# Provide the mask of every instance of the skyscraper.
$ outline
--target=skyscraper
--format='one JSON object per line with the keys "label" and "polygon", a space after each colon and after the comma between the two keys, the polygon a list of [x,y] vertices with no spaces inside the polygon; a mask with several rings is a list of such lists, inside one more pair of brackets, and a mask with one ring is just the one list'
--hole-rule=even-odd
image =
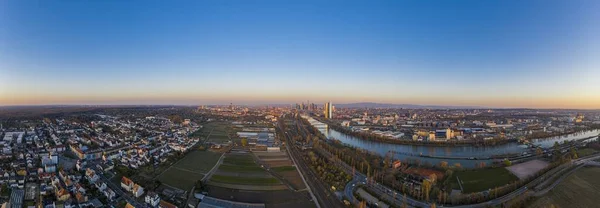
{"label": "skyscraper", "polygon": [[327,102],[326,104],[325,102],[324,109],[324,117],[328,119],[334,118],[333,117],[333,104],[331,102]]}

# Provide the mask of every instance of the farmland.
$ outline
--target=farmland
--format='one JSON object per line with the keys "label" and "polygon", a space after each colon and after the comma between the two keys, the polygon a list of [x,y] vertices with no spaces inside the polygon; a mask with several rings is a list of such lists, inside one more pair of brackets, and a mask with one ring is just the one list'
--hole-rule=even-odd
{"label": "farmland", "polygon": [[236,187],[240,189],[261,190],[265,189],[265,186],[278,186],[273,188],[281,189],[280,188],[286,189],[285,188],[278,179],[272,176],[264,169],[258,165],[250,154],[242,153],[231,153],[226,155],[226,156],[214,175],[210,179],[210,184],[217,186],[230,187]]}
{"label": "farmland", "polygon": [[540,208],[553,206],[558,207],[570,207],[577,208],[596,207],[600,202],[600,180],[597,175],[600,175],[600,168],[595,167],[593,168],[583,168],[576,171],[576,172],[569,176],[556,187],[535,201],[530,207]]}
{"label": "farmland", "polygon": [[228,172],[262,172],[265,170],[257,166],[240,166],[225,164],[224,164],[220,166],[219,169],[220,170]]}
{"label": "farmland", "polygon": [[267,207],[280,208],[302,208],[315,207],[314,201],[313,203],[309,194],[306,190],[298,192],[290,190],[262,191],[235,191],[231,189],[222,187],[212,186],[208,194],[213,197],[224,199],[250,203],[263,203],[267,204]]}
{"label": "farmland", "polygon": [[219,159],[221,154],[208,151],[194,151],[189,153],[182,159],[169,168],[158,177],[158,180],[168,185],[184,190],[188,190],[192,188],[194,183],[198,180],[202,179],[206,173],[212,169]]}
{"label": "farmland", "polygon": [[207,142],[214,143],[224,143],[232,140],[231,135],[235,134],[235,130],[229,122],[211,122],[203,124],[203,128],[195,132],[190,136],[194,137],[198,137]]}
{"label": "farmland", "polygon": [[194,151],[189,153],[182,159],[173,166],[177,168],[188,170],[196,172],[205,173],[209,171],[216,163],[221,155],[221,154],[208,151]]}
{"label": "farmland", "polygon": [[300,190],[306,188],[296,168],[292,163],[286,152],[254,152],[254,155],[259,159],[260,163],[269,168],[272,174],[276,176],[285,183],[297,190]]}
{"label": "farmland", "polygon": [[263,185],[278,184],[280,183],[277,179],[273,178],[268,178],[246,177],[239,177],[233,176],[219,175],[215,175],[211,177],[211,181],[223,183],[235,184],[250,185]]}
{"label": "farmland", "polygon": [[295,171],[296,169],[296,168],[292,166],[281,166],[279,167],[275,167],[271,168],[273,171],[278,172]]}

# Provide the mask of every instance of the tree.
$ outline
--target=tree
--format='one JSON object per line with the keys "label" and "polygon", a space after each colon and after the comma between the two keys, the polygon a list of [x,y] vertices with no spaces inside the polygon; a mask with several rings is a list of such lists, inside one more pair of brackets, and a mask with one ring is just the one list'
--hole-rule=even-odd
{"label": "tree", "polygon": [[441,161],[440,163],[440,167],[444,169],[447,169],[448,167],[448,162],[444,161]]}
{"label": "tree", "polygon": [[505,158],[503,162],[505,166],[509,166],[513,163],[511,161],[506,158]]}
{"label": "tree", "polygon": [[425,200],[428,201],[429,201],[429,196],[432,184],[432,182],[427,179],[425,179],[424,181],[423,179],[422,186],[422,190],[425,196]]}
{"label": "tree", "polygon": [[242,138],[241,141],[241,143],[243,147],[247,146],[248,142],[247,138]]}
{"label": "tree", "polygon": [[560,155],[561,153],[559,144],[556,140],[553,146],[553,161],[558,161],[560,159]]}
{"label": "tree", "polygon": [[435,174],[430,174],[429,177],[429,181],[430,179],[431,183],[435,183],[437,179],[437,175]]}
{"label": "tree", "polygon": [[195,184],[195,188],[197,191],[198,192],[204,191],[205,187],[206,188],[203,183],[202,180],[197,180]]}
{"label": "tree", "polygon": [[8,183],[4,183],[1,187],[0,190],[1,188],[1,195],[4,196],[9,197],[11,194],[11,190],[13,190],[9,188],[7,184]]}
{"label": "tree", "polygon": [[543,151],[539,146],[536,150],[536,154],[537,156],[541,156],[543,153]]}
{"label": "tree", "polygon": [[573,159],[577,159],[578,157],[578,155],[575,149],[573,148],[575,147],[570,147],[570,152],[571,156]]}
{"label": "tree", "polygon": [[454,166],[457,170],[462,168],[461,164],[459,163],[455,163]]}
{"label": "tree", "polygon": [[432,205],[431,203],[431,208],[436,208],[436,206],[434,202]]}

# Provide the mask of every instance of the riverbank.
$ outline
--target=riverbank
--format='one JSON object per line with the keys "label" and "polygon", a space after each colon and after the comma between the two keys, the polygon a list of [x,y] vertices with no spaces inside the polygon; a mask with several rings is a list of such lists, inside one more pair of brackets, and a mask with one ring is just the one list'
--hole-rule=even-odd
{"label": "riverbank", "polygon": [[[438,141],[420,141],[396,139],[392,139],[382,136],[376,135],[366,132],[357,132],[325,119],[316,117],[311,117],[315,120],[327,125],[330,128],[341,133],[361,139],[368,141],[381,142],[381,143],[405,145],[425,146],[444,147],[458,147],[465,146],[486,147],[490,147],[508,144],[511,143],[516,143],[520,140],[516,138],[497,138],[485,140],[460,140]],[[537,141],[550,140],[554,138],[566,136],[590,131],[599,130],[600,126],[594,126],[593,128],[585,129],[580,129],[569,131],[553,134],[547,134],[547,137],[534,137],[526,138],[526,140]]]}
{"label": "riverbank", "polygon": [[517,139],[510,139],[498,138],[486,140],[461,140],[439,141],[418,141],[410,140],[392,139],[377,135],[374,135],[370,133],[362,132],[356,132],[342,126],[333,122],[328,121],[320,118],[316,118],[312,118],[329,126],[328,127],[339,132],[365,140],[386,143],[391,144],[410,145],[429,146],[446,147],[475,146],[481,147],[501,145],[509,143],[517,142]]}

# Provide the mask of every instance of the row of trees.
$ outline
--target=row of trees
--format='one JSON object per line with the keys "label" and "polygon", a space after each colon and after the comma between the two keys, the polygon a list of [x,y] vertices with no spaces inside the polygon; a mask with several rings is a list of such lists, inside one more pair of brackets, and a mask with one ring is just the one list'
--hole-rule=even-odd
{"label": "row of trees", "polygon": [[339,190],[343,190],[345,186],[352,178],[349,174],[347,174],[337,166],[331,163],[323,156],[313,151],[309,151],[307,155],[305,156],[305,160],[310,162],[311,167],[323,181]]}

